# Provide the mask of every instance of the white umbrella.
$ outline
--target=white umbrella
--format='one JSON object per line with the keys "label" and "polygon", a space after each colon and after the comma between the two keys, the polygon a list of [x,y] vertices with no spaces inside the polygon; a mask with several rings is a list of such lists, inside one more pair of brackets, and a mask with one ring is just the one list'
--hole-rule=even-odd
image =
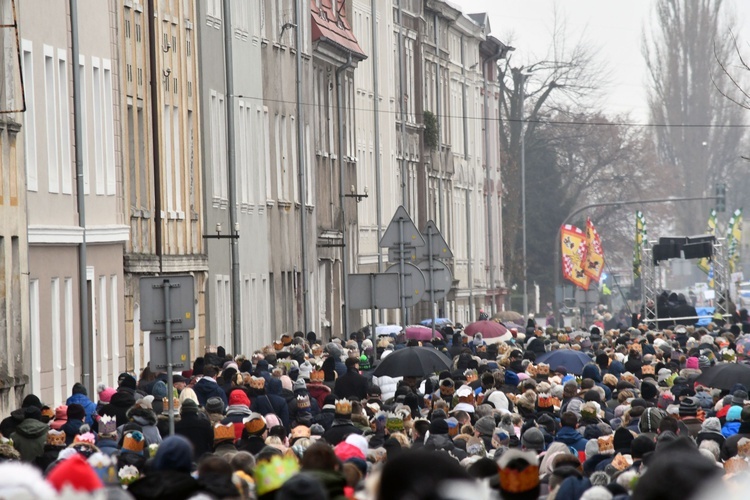
{"label": "white umbrella", "polygon": [[402,327],[399,325],[376,325],[376,336],[387,335],[396,335],[402,331]]}

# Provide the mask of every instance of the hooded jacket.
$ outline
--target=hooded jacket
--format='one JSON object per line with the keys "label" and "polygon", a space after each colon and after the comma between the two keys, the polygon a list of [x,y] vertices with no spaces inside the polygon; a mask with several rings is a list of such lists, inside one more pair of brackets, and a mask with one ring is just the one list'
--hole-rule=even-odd
{"label": "hooded jacket", "polygon": [[126,390],[118,390],[111,398],[109,404],[103,406],[99,411],[100,416],[106,415],[111,416],[116,418],[116,423],[118,427],[126,424],[129,420],[126,412],[135,404],[135,398],[133,392]]}
{"label": "hooded jacket", "polygon": [[204,407],[208,399],[212,397],[218,397],[222,399],[225,407],[228,406],[228,399],[226,393],[219,384],[205,377],[203,377],[195,384],[193,388],[198,398],[199,405]]}
{"label": "hooded jacket", "polygon": [[271,413],[277,415],[288,432],[290,429],[289,412],[286,400],[280,396],[281,390],[281,381],[272,377],[266,381],[266,394],[258,395],[253,398],[251,409],[255,412],[265,415]]}
{"label": "hooded jacket", "polygon": [[10,436],[16,449],[20,454],[23,461],[32,463],[35,459],[43,454],[49,428],[47,424],[33,418],[26,418],[17,426],[15,431]]}
{"label": "hooded jacket", "polygon": [[437,451],[444,451],[449,453],[456,457],[460,461],[467,457],[466,452],[456,447],[449,435],[445,434],[434,434],[430,433],[425,440],[424,448],[428,450]]}
{"label": "hooded jacket", "polygon": [[[128,419],[131,420],[141,426],[143,434],[146,440],[146,445],[159,444],[162,442],[162,438],[157,427],[157,418],[155,413],[150,409],[135,406],[126,412]],[[122,435],[122,431],[118,428],[119,434]]]}
{"label": "hooded jacket", "polygon": [[78,394],[74,394],[67,399],[66,404],[68,407],[72,404],[79,404],[84,407],[85,415],[85,419],[84,421],[87,425],[92,426],[94,421],[93,416],[96,412],[96,404],[91,401],[86,395],[79,393]]}
{"label": "hooded jacket", "polygon": [[585,448],[588,441],[582,434],[572,427],[562,427],[556,434],[554,441],[563,443],[570,447],[571,447],[578,451],[585,451]]}

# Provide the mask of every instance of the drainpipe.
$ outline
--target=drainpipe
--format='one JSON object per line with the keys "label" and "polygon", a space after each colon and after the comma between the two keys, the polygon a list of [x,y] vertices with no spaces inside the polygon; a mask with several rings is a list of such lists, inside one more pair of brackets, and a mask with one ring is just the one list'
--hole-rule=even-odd
{"label": "drainpipe", "polygon": [[348,287],[348,281],[347,276],[349,269],[349,247],[347,239],[347,224],[345,206],[346,201],[345,192],[346,163],[344,159],[344,145],[342,99],[343,89],[341,81],[341,74],[353,67],[351,52],[348,52],[347,62],[337,68],[335,74],[337,89],[337,104],[338,138],[339,180],[339,189],[340,207],[342,222],[342,278],[343,290],[342,325],[344,329],[344,335],[347,339],[349,334]]}
{"label": "drainpipe", "polygon": [[[377,31],[378,27],[376,19],[377,0],[371,0],[372,49],[373,53],[372,61],[374,101],[373,102],[374,120],[375,164],[376,201],[377,232],[379,241],[382,235],[382,190],[380,146],[379,94],[378,49],[378,42]],[[382,249],[378,246],[377,250],[378,256],[378,272],[382,274],[384,267]],[[380,316],[381,322],[383,313],[381,309]]]}
{"label": "drainpipe", "polygon": [[309,325],[308,282],[308,266],[307,262],[308,254],[307,230],[306,169],[303,110],[302,103],[302,61],[301,57],[302,45],[302,15],[304,11],[300,5],[300,0],[295,0],[296,40],[296,102],[297,124],[297,154],[299,165],[299,173],[300,207],[301,255],[302,291],[303,319],[303,330],[306,332],[310,331]]}
{"label": "drainpipe", "polygon": [[240,286],[239,241],[239,225],[237,221],[236,168],[234,88],[233,75],[233,58],[231,12],[231,2],[223,1],[223,23],[226,91],[227,107],[226,118],[228,167],[227,165],[229,214],[230,246],[231,250],[230,255],[232,290],[231,308],[232,312],[232,333],[233,351],[235,355],[241,352],[241,313]]}
{"label": "drainpipe", "polygon": [[[398,42],[399,64],[399,95],[401,127],[400,131],[402,156],[401,163],[401,185],[402,205],[408,210],[409,207],[407,194],[406,167],[406,156],[407,152],[406,141],[406,119],[404,97],[405,97],[404,80],[404,66],[403,55],[404,51],[403,28],[403,14],[401,0],[398,0],[398,19],[399,31]],[[402,318],[402,322],[406,320]]]}
{"label": "drainpipe", "polygon": [[492,180],[491,177],[490,152],[489,141],[490,137],[489,130],[489,107],[488,88],[489,70],[488,65],[496,61],[503,55],[503,48],[500,44],[495,54],[483,60],[484,84],[485,140],[486,193],[487,216],[488,238],[489,268],[489,289],[492,297],[491,308],[491,314],[496,313],[495,275],[494,260],[494,233],[492,221],[492,201],[493,195],[491,187]]}
{"label": "drainpipe", "polygon": [[160,164],[159,110],[158,97],[161,79],[160,73],[157,69],[157,49],[159,43],[156,37],[156,29],[154,0],[148,0],[147,11],[147,18],[149,34],[149,64],[151,95],[151,118],[153,157],[154,199],[154,214],[155,248],[159,263],[159,272],[163,273],[163,246],[162,213],[161,179]]}
{"label": "drainpipe", "polygon": [[[474,315],[473,276],[472,234],[471,227],[472,220],[471,213],[470,192],[472,188],[471,183],[471,175],[467,173],[466,208],[467,240],[467,257],[469,289],[469,320],[473,319]],[[464,41],[464,35],[462,35],[460,52],[461,56],[462,74],[463,79],[462,84],[462,101],[463,123],[463,138],[464,160],[467,161],[467,172],[469,159],[468,146],[468,132],[467,111],[466,74],[466,67]]]}
{"label": "drainpipe", "polygon": [[91,340],[89,329],[89,322],[87,276],[87,253],[83,158],[82,138],[81,95],[81,86],[79,70],[79,53],[77,0],[70,0],[71,50],[73,85],[75,157],[76,173],[76,187],[78,218],[79,225],[82,229],[82,242],[78,245],[79,297],[79,319],[81,339],[80,345],[81,351],[81,382],[92,395],[94,388],[91,378],[92,357]]}

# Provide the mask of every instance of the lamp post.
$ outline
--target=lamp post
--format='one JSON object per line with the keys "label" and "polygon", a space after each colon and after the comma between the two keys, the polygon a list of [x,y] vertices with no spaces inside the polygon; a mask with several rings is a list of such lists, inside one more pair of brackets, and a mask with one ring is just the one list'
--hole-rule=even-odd
{"label": "lamp post", "polygon": [[521,199],[522,221],[522,254],[523,276],[523,312],[525,320],[528,316],[527,263],[527,243],[526,204],[526,180],[525,157],[525,116],[524,112],[525,90],[525,85],[527,77],[531,75],[531,72],[528,71],[519,73],[521,77],[520,82],[520,111],[521,133],[520,139],[521,149]]}

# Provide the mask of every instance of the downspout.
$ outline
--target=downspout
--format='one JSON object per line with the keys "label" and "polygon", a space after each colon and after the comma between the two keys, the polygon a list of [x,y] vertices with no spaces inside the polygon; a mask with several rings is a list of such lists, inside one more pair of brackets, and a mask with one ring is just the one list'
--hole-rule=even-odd
{"label": "downspout", "polygon": [[345,206],[346,201],[345,192],[345,187],[346,163],[344,159],[344,144],[343,123],[342,100],[343,89],[341,82],[341,75],[347,70],[353,67],[351,52],[348,52],[347,62],[337,68],[335,74],[337,89],[337,104],[338,138],[339,180],[339,189],[340,207],[342,222],[342,277],[343,293],[342,316],[342,322],[345,338],[348,338],[349,332],[348,295],[348,279],[347,275],[349,270],[349,245],[347,239],[347,224]]}
{"label": "downspout", "polygon": [[[467,173],[466,208],[467,240],[467,258],[469,289],[469,319],[473,321],[474,315],[473,276],[472,234],[471,227],[472,220],[471,215],[470,192],[472,188],[471,183],[471,175]],[[468,150],[468,130],[467,113],[466,76],[466,67],[464,43],[464,35],[462,35],[460,52],[461,56],[462,74],[463,79],[462,84],[462,101],[463,123],[463,138],[464,160],[468,162],[469,157]]]}
{"label": "downspout", "polygon": [[[382,235],[382,190],[380,146],[379,93],[378,50],[377,23],[376,18],[377,0],[371,0],[372,47],[373,55],[372,59],[374,99],[373,104],[374,115],[375,157],[376,206],[377,232],[379,241]],[[378,266],[378,273],[382,273],[384,269],[383,256],[382,249],[378,246],[377,250]],[[380,313],[380,320],[383,321],[383,312],[381,308]]]}
{"label": "downspout", "polygon": [[494,233],[492,219],[492,202],[493,194],[491,174],[490,155],[490,149],[489,142],[490,138],[489,127],[490,123],[489,116],[489,106],[488,89],[489,72],[488,63],[493,62],[502,57],[503,49],[502,45],[498,45],[497,53],[483,60],[484,83],[485,139],[486,198],[487,212],[488,242],[489,264],[489,290],[492,298],[491,307],[491,313],[493,316],[496,312],[495,274],[494,259]]}
{"label": "downspout", "polygon": [[230,248],[230,258],[232,289],[232,333],[233,351],[235,355],[241,352],[241,319],[239,245],[239,225],[237,221],[236,168],[234,87],[233,76],[233,58],[231,12],[231,2],[224,0],[223,5],[224,58],[225,62],[226,98],[227,107],[226,118],[228,167],[227,165],[229,214]]}
{"label": "downspout", "polygon": [[439,32],[439,18],[437,12],[434,13],[434,21],[435,29],[434,38],[436,58],[436,101],[438,148],[437,161],[438,165],[438,195],[439,229],[444,232],[446,228],[444,216],[443,191],[442,150],[441,122],[442,116],[441,88],[440,83],[441,72],[440,59]]}
{"label": "downspout", "polygon": [[308,246],[306,230],[307,218],[306,179],[306,167],[304,135],[304,126],[302,100],[302,61],[301,57],[302,45],[302,37],[301,33],[302,27],[301,16],[303,11],[300,5],[300,0],[295,0],[296,40],[296,102],[297,124],[297,154],[299,165],[300,214],[301,248],[302,297],[303,315],[303,330],[306,332],[310,331],[309,325],[308,288],[308,266],[307,262],[308,254]]}
{"label": "downspout", "polygon": [[82,230],[82,242],[78,245],[79,297],[79,319],[81,339],[80,345],[81,351],[81,382],[91,395],[94,389],[91,378],[92,356],[91,341],[89,329],[89,322],[87,276],[87,255],[86,224],[82,137],[81,97],[81,86],[79,70],[79,53],[77,0],[70,0],[71,50],[73,85],[75,158],[76,172],[76,187],[78,218],[78,223]]}
{"label": "downspout", "polygon": [[[399,64],[399,95],[401,127],[400,133],[401,137],[401,177],[402,205],[408,210],[407,184],[406,179],[406,156],[407,152],[406,141],[406,121],[404,97],[405,97],[404,80],[404,69],[403,54],[404,50],[403,29],[403,14],[401,0],[398,0],[398,19],[399,31],[398,42]],[[406,320],[402,317],[402,322]]]}
{"label": "downspout", "polygon": [[159,116],[158,93],[160,92],[159,83],[161,79],[157,70],[157,53],[156,48],[158,43],[156,35],[154,0],[148,0],[147,13],[149,36],[149,64],[151,95],[151,119],[153,158],[154,200],[154,214],[155,248],[159,263],[159,272],[163,273],[163,248],[162,209],[160,158]]}

